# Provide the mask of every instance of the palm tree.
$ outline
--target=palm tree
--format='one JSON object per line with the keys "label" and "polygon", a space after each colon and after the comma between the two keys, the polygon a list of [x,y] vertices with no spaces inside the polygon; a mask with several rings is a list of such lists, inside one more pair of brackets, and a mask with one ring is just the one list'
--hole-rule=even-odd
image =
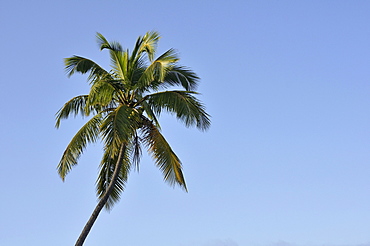
{"label": "palm tree", "polygon": [[[160,35],[156,32],[149,32],[137,39],[136,44],[132,52],[123,49],[118,42],[110,42],[101,34],[97,32],[97,40],[101,50],[109,49],[112,69],[108,72],[92,60],[79,56],[74,56],[65,59],[65,68],[69,77],[75,73],[88,74],[87,79],[91,86],[89,94],[75,97],[68,101],[56,114],[56,127],[59,128],[61,120],[78,114],[91,117],[71,140],[63,154],[57,168],[59,174],[63,181],[69,172],[77,163],[87,144],[102,140],[104,150],[96,185],[98,203],[90,218],[86,224],[75,245],[82,245],[103,207],[109,210],[118,201],[127,181],[129,172],[134,168],[138,168],[143,146],[153,158],[157,167],[162,171],[165,181],[172,185],[177,184],[187,191],[182,169],[182,163],[161,133],[158,117],[163,111],[173,114],[188,127],[194,126],[201,130],[207,130],[210,125],[210,116],[206,113],[204,105],[196,98],[196,88],[200,78],[191,70],[178,64],[179,58],[174,49],[170,49],[155,59],[155,52]],[[177,90],[167,90],[171,87],[181,88]]]}

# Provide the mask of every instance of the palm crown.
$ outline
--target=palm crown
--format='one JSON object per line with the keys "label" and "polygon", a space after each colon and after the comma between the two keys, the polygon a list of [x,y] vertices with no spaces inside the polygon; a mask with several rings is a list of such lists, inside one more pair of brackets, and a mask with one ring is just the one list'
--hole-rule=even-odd
{"label": "palm crown", "polygon": [[[118,42],[108,42],[104,36],[98,33],[97,38],[101,50],[109,49],[112,69],[108,72],[92,60],[79,56],[75,56],[65,59],[66,69],[69,77],[75,73],[88,74],[88,81],[91,86],[89,94],[75,97],[66,103],[58,112],[56,116],[56,127],[58,128],[61,120],[73,115],[91,116],[87,122],[75,135],[64,152],[58,166],[58,172],[63,180],[72,167],[77,164],[79,158],[88,144],[101,139],[104,145],[104,151],[100,166],[100,172],[96,183],[97,195],[101,199],[111,185],[111,189],[104,207],[110,209],[115,202],[119,200],[120,195],[124,188],[130,170],[139,164],[142,148],[146,148],[163,174],[165,181],[172,185],[178,184],[186,190],[186,186],[182,170],[181,162],[161,133],[158,118],[162,111],[168,112],[174,115],[188,127],[195,126],[201,130],[206,130],[210,125],[210,117],[206,112],[203,104],[196,98],[197,92],[195,92],[199,79],[197,75],[188,68],[178,65],[179,58],[175,50],[169,49],[155,59],[156,46],[160,37],[157,32],[149,32],[138,38],[135,46],[132,52],[123,49]],[[170,87],[183,88],[180,90],[169,90]],[[113,175],[116,170],[117,176]]]}

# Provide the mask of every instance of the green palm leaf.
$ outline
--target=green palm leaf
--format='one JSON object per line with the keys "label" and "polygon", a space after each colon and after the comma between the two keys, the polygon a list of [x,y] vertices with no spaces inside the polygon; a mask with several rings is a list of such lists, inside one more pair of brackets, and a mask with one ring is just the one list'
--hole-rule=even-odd
{"label": "green palm leaf", "polygon": [[135,135],[129,144],[128,149],[128,153],[130,157],[131,162],[137,171],[139,171],[139,165],[142,153],[141,144],[142,141],[140,137],[136,134]]}
{"label": "green palm leaf", "polygon": [[123,50],[121,44],[117,42],[109,42],[101,33],[97,33],[96,35],[97,41],[100,47],[100,50],[107,49],[119,52]]}
{"label": "green palm leaf", "polygon": [[166,88],[170,86],[181,86],[187,91],[192,91],[196,89],[198,85],[199,79],[199,78],[194,72],[189,69],[185,67],[179,66],[173,66],[167,72],[163,82],[161,85],[162,87]]}
{"label": "green palm leaf", "polygon": [[[96,190],[98,198],[101,199],[105,193],[111,181],[112,176],[116,163],[117,165],[118,156],[114,156],[114,158],[107,152],[105,152],[102,160],[100,165],[100,169],[97,181],[96,182]],[[114,186],[105,206],[106,210],[111,210],[116,202],[120,201],[120,194],[124,191],[125,185],[127,181],[128,175],[131,168],[130,162],[128,156],[128,151],[126,150],[122,159],[123,163],[121,170],[116,182],[115,182]]]}
{"label": "green palm leaf", "polygon": [[66,103],[64,105],[56,114],[56,128],[59,128],[61,119],[67,119],[71,114],[75,116],[77,116],[80,112],[82,116],[86,116],[85,109],[88,99],[88,95],[82,95],[73,98]]}
{"label": "green palm leaf", "polygon": [[57,168],[60,177],[64,180],[66,176],[73,166],[76,165],[79,158],[88,143],[96,142],[99,136],[100,132],[100,128],[102,117],[100,113],[89,120],[76,134],[68,145],[62,156]]}
{"label": "green palm leaf", "polygon": [[135,132],[138,127],[140,119],[139,118],[138,111],[123,104],[108,114],[103,121],[101,127],[102,136],[105,142],[105,151],[110,151],[112,159],[119,150],[122,144],[127,144]]}
{"label": "green palm leaf", "polygon": [[65,69],[69,77],[75,73],[78,72],[82,74],[84,74],[88,72],[90,72],[88,79],[90,81],[98,79],[102,77],[110,76],[108,72],[106,71],[93,61],[83,57],[77,56],[72,56],[74,57],[66,58],[64,59],[65,63]]}
{"label": "green palm leaf", "polygon": [[146,114],[150,120],[154,121],[155,124],[158,129],[161,129],[160,125],[155,113],[153,111],[151,106],[144,100],[140,103],[141,104]]}
{"label": "green palm leaf", "polygon": [[116,42],[109,42],[102,34],[98,33],[97,34],[97,40],[101,50],[106,49],[110,50],[111,62],[112,66],[115,73],[123,80],[128,80],[128,76],[127,75],[129,56],[128,51],[123,51],[123,50],[120,44]]}
{"label": "green palm leaf", "polygon": [[149,153],[151,153],[154,160],[156,164],[162,172],[164,176],[164,180],[171,185],[178,184],[187,191],[185,180],[182,171],[182,165],[180,160],[173,151],[168,143],[156,126],[152,124],[149,120],[144,120],[144,127],[142,128],[143,140],[148,148]]}
{"label": "green palm leaf", "polygon": [[163,109],[171,113],[175,114],[177,118],[184,122],[187,127],[195,125],[198,129],[203,130],[207,130],[210,125],[210,119],[208,114],[206,113],[204,105],[193,95],[197,94],[196,92],[186,91],[166,91],[152,94],[147,96],[148,105],[150,105],[155,113],[160,114]]}
{"label": "green palm leaf", "polygon": [[88,98],[88,105],[98,105],[104,107],[108,105],[114,101],[114,96],[117,92],[117,91],[112,84],[104,80],[99,80],[91,86],[90,92]]}
{"label": "green palm leaf", "polygon": [[136,85],[136,87],[140,92],[147,91],[151,89],[154,90],[158,90],[159,85],[163,82],[165,78],[168,71],[170,71],[173,66],[179,59],[174,49],[170,49],[163,54],[151,63],[143,72]]}
{"label": "green palm leaf", "polygon": [[160,36],[158,32],[153,31],[151,32],[147,32],[142,38],[141,36],[138,38],[135,46],[131,56],[133,58],[132,61],[133,64],[136,63],[139,58],[145,53],[148,57],[149,61],[153,61],[155,54],[157,44],[160,38]]}

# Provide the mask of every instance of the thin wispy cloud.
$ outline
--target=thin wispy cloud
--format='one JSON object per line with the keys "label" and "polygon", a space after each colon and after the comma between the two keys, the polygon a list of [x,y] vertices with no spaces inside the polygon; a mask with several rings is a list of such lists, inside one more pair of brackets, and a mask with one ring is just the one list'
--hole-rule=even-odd
{"label": "thin wispy cloud", "polygon": [[204,246],[239,246],[239,244],[233,240],[231,239],[226,239],[224,240],[218,239],[214,240],[212,240],[212,241],[205,244]]}
{"label": "thin wispy cloud", "polygon": [[[267,246],[370,246],[370,242],[363,243],[357,244],[308,244],[310,243],[304,244],[300,244],[289,242],[283,240],[279,240],[279,241],[267,244],[264,245]],[[263,245],[258,245],[261,246]]]}

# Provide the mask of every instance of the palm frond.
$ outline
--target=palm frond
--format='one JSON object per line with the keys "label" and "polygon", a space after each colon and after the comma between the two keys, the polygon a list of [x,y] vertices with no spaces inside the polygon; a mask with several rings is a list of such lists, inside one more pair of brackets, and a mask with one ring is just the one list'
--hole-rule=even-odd
{"label": "palm frond", "polygon": [[209,114],[205,112],[205,106],[193,95],[198,93],[190,91],[165,91],[152,94],[147,96],[147,101],[148,103],[156,114],[160,114],[163,109],[171,113],[174,113],[178,119],[185,123],[187,127],[195,125],[199,129],[204,131],[208,129],[211,123]]}
{"label": "palm frond", "polygon": [[135,47],[132,54],[132,57],[136,59],[139,57],[141,57],[144,52],[148,57],[149,61],[153,61],[155,55],[156,47],[157,49],[157,44],[160,38],[160,37],[159,33],[155,31],[150,31],[152,32],[147,32],[143,37],[139,37],[137,40]]}
{"label": "palm frond", "polygon": [[[111,210],[114,204],[120,200],[120,196],[124,189],[127,181],[128,175],[134,165],[137,170],[139,170],[139,166],[140,158],[142,153],[141,148],[141,142],[140,137],[135,134],[135,135],[127,145],[124,143],[126,146],[121,160],[122,162],[122,166],[118,177],[115,183],[112,191],[105,206],[106,210]],[[112,158],[112,153],[110,148],[105,148],[103,158],[100,164],[100,170],[96,184],[96,189],[99,200],[104,195],[110,184],[113,173],[115,168],[118,163],[118,154],[119,153],[115,152]]]}
{"label": "palm frond", "polygon": [[133,135],[138,126],[140,120],[137,111],[125,105],[121,105],[113,111],[108,114],[103,121],[101,128],[102,136],[104,140],[105,144],[106,151],[109,150],[112,157],[118,152],[120,148],[122,143],[128,143],[130,139]]}
{"label": "palm frond", "polygon": [[166,75],[162,84],[160,85],[166,88],[169,86],[181,86],[187,91],[192,91],[196,89],[200,78],[191,70],[185,67],[179,66],[173,66],[172,68],[167,71]]}
{"label": "palm frond", "polygon": [[98,139],[100,132],[100,127],[102,119],[102,114],[98,114],[90,119],[76,134],[68,145],[62,156],[62,157],[57,167],[58,173],[64,182],[65,177],[74,165],[76,165],[79,158],[88,143],[94,142]]}
{"label": "palm frond", "polygon": [[128,73],[128,60],[129,58],[128,51],[118,51],[110,50],[111,62],[113,70],[119,77],[121,79],[125,82],[128,82],[130,77]]}
{"label": "palm frond", "polygon": [[86,104],[88,99],[88,95],[81,95],[76,97],[75,97],[70,100],[66,103],[64,105],[56,114],[56,123],[55,127],[59,129],[61,119],[66,119],[71,115],[77,116],[80,112],[82,116],[86,116],[85,109]]}
{"label": "palm frond", "polygon": [[95,105],[106,106],[114,100],[114,95],[117,91],[112,84],[105,80],[101,80],[97,81],[91,86],[88,98],[88,105]]}
{"label": "palm frond", "polygon": [[110,76],[108,72],[102,68],[92,60],[79,56],[72,56],[72,57],[64,59],[65,63],[65,69],[69,78],[72,75],[77,72],[84,74],[88,72],[90,72],[88,79],[90,81],[94,79],[95,79],[106,76]]}
{"label": "palm frond", "polygon": [[121,44],[117,42],[109,42],[101,33],[97,33],[96,36],[98,44],[99,45],[101,50],[106,49],[112,50],[115,51],[123,51]]}
{"label": "palm frond", "polygon": [[[153,71],[154,75],[154,81],[157,82],[162,83],[164,80],[166,76],[168,71],[172,68],[175,63],[179,60],[178,55],[174,49],[170,49],[164,53],[153,62],[154,67]],[[156,85],[152,85],[156,90]]]}
{"label": "palm frond", "polygon": [[128,147],[129,152],[131,161],[136,170],[139,171],[139,165],[142,154],[141,143],[141,139],[135,132],[135,137],[134,135]]}
{"label": "palm frond", "polygon": [[182,165],[179,159],[173,151],[168,143],[156,126],[152,124],[149,120],[145,120],[143,128],[142,127],[143,140],[147,147],[149,152],[152,156],[156,164],[162,172],[164,176],[164,180],[173,186],[173,185],[178,184],[187,191],[185,180],[182,171]]}
{"label": "palm frond", "polygon": [[144,99],[141,104],[143,107],[144,111],[150,120],[154,121],[155,124],[158,129],[161,129],[160,124],[156,116],[151,107],[151,105],[149,105]]}
{"label": "palm frond", "polygon": [[172,48],[170,49],[169,49],[157,58],[156,61],[160,61],[165,64],[173,64],[179,61],[180,60],[178,52],[174,49]]}
{"label": "palm frond", "polygon": [[135,64],[131,64],[129,69],[130,71],[130,76],[129,78],[131,82],[134,87],[135,88],[143,73],[146,69],[147,68],[147,64],[146,60],[142,57],[138,59],[138,60]]}
{"label": "palm frond", "polygon": [[102,34],[98,33],[97,34],[97,40],[101,50],[105,49],[109,49],[110,54],[111,58],[111,63],[114,71],[120,78],[124,80],[128,80],[127,72],[128,68],[129,56],[128,51],[124,51],[122,48],[121,44],[117,42],[109,42]]}
{"label": "palm frond", "polygon": [[163,54],[151,63],[143,72],[136,85],[136,88],[140,91],[147,91],[150,89],[157,90],[159,86],[165,79],[168,71],[170,71],[173,66],[179,59],[174,49],[170,49]]}
{"label": "palm frond", "polygon": [[[109,152],[105,152],[101,161],[99,174],[96,183],[96,190],[98,198],[101,199],[105,193],[111,181],[115,167],[117,164],[118,156],[116,155],[112,158]],[[108,211],[112,209],[115,203],[119,201],[121,194],[124,190],[131,167],[130,161],[128,157],[129,152],[126,150],[122,159],[123,163],[118,177],[115,183],[111,193],[105,205],[105,207]]]}

